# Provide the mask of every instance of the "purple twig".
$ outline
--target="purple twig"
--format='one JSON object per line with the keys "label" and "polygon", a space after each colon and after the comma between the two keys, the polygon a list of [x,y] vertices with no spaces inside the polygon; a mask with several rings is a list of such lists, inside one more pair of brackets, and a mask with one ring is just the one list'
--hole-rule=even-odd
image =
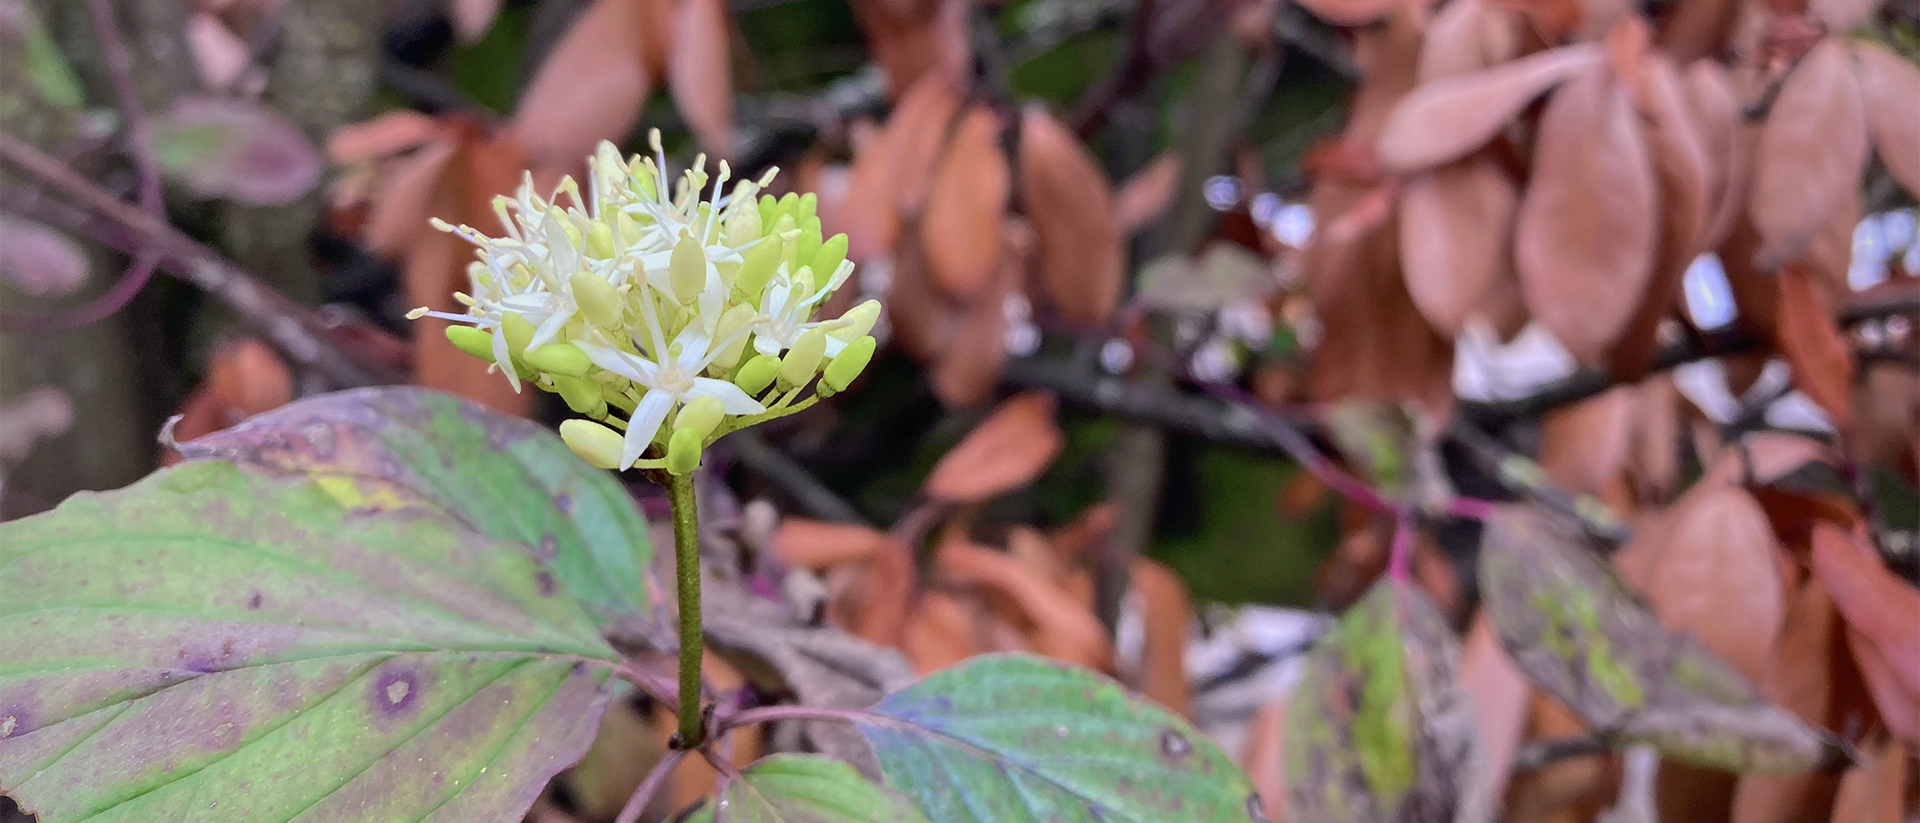
{"label": "purple twig", "polygon": [[1411,511],[1403,511],[1398,514],[1390,543],[1390,550],[1388,566],[1388,577],[1396,583],[1404,583],[1409,580],[1415,523]]}
{"label": "purple twig", "polygon": [[670,774],[687,755],[689,751],[681,749],[670,749],[662,755],[621,810],[616,818],[614,823],[635,823]]}

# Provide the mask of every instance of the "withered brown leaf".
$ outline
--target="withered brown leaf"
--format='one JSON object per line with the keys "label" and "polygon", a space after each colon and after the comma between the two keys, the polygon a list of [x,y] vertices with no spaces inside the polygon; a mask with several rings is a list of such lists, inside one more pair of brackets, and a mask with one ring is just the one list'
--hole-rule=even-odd
{"label": "withered brown leaf", "polygon": [[1486,144],[1515,118],[1516,114],[1535,98],[1598,63],[1603,53],[1591,43],[1546,50],[1481,72],[1422,83],[1394,108],[1377,143],[1377,156],[1384,167],[1403,172],[1420,170],[1459,158]]}
{"label": "withered brown leaf", "polygon": [[1800,256],[1819,229],[1845,198],[1856,197],[1866,157],[1868,138],[1864,107],[1845,44],[1831,36],[1814,45],[1785,80],[1760,130],[1754,156],[1753,185],[1748,210],[1762,240],[1755,264],[1769,270]]}

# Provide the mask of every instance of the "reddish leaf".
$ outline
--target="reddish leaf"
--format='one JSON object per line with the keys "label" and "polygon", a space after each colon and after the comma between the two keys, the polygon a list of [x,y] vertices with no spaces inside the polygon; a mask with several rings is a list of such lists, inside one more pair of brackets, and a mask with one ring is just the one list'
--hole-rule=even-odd
{"label": "reddish leaf", "polygon": [[1456,335],[1471,315],[1487,310],[1485,295],[1496,282],[1513,277],[1511,233],[1519,197],[1517,188],[1499,162],[1483,152],[1408,178],[1402,187],[1399,200],[1399,233],[1407,291],[1415,304],[1436,330],[1449,337]]}
{"label": "reddish leaf", "polygon": [[1512,60],[1520,49],[1520,20],[1510,9],[1491,6],[1484,0],[1455,0],[1443,6],[1429,24],[1420,50],[1419,77],[1423,82],[1470,74]]}
{"label": "reddish leaf", "polygon": [[0,214],[0,282],[24,295],[35,296],[57,296],[72,292],[83,284],[88,274],[89,265],[85,254],[73,240],[49,227],[36,221]]}
{"label": "reddish leaf", "polygon": [[1467,633],[1461,660],[1460,681],[1470,699],[1481,743],[1483,796],[1497,798],[1505,795],[1507,782],[1512,773],[1511,765],[1525,731],[1531,686],[1500,645],[1499,638],[1484,615],[1477,615]]}
{"label": "reddish leaf", "polygon": [[889,541],[885,534],[862,525],[808,520],[803,518],[787,517],[782,519],[771,540],[771,548],[787,566],[819,570],[845,563],[867,561],[886,550]]}
{"label": "reddish leaf", "polygon": [[1883,0],[1808,0],[1807,9],[1811,17],[1824,25],[1828,31],[1839,33],[1850,32],[1870,20],[1883,3]]}
{"label": "reddish leaf", "polygon": [[482,38],[491,27],[501,7],[502,0],[451,0],[449,9],[454,31],[461,42],[472,43]]}
{"label": "reddish leaf", "polygon": [[1660,27],[1658,45],[1677,62],[1685,64],[1720,53],[1728,39],[1742,4],[1736,0],[1687,0],[1673,6]]}
{"label": "reddish leaf", "polygon": [[731,29],[724,0],[671,0],[675,5],[672,22],[673,38],[668,53],[667,81],[676,106],[705,149],[721,158],[731,156],[733,111],[730,47]]}
{"label": "reddish leaf", "polygon": [[1847,631],[1848,644],[1873,703],[1886,727],[1895,735],[1909,741],[1920,741],[1920,691],[1910,687],[1872,638],[1851,625]]}
{"label": "reddish leaf", "polygon": [[[1896,714],[1887,709],[1901,691],[1909,702],[1920,697],[1920,589],[1892,574],[1862,537],[1831,524],[1819,523],[1813,527],[1812,564],[1814,572],[1831,593],[1835,605],[1856,633],[1853,646],[1890,726]],[[1861,653],[1863,646],[1870,647],[1877,662],[1884,665],[1881,678]],[[1898,731],[1910,740],[1920,730],[1912,727]]]}
{"label": "reddish leaf", "polygon": [[1784,82],[1761,129],[1754,155],[1754,176],[1749,212],[1762,240],[1755,264],[1770,270],[1801,255],[1817,231],[1846,198],[1856,197],[1866,157],[1868,139],[1863,104],[1845,46],[1837,38],[1827,38],[1814,45]]}
{"label": "reddish leaf", "polygon": [[1114,201],[1115,220],[1122,236],[1130,236],[1164,213],[1171,201],[1179,180],[1180,166],[1178,155],[1166,151],[1122,182]]}
{"label": "reddish leaf", "polygon": [[443,185],[444,174],[459,148],[457,138],[448,136],[430,143],[400,161],[397,168],[388,178],[376,200],[364,228],[364,238],[369,248],[376,253],[392,255],[402,252],[430,230],[428,223],[430,205]]}
{"label": "reddish leaf", "polygon": [[1784,595],[1775,555],[1779,550],[1765,513],[1746,491],[1734,487],[1689,492],[1667,515],[1673,519],[1655,556],[1646,596],[1656,615],[1669,627],[1690,634],[1756,682],[1761,678],[1785,613]]}
{"label": "reddish leaf", "polygon": [[1656,56],[1641,61],[1638,68],[1645,113],[1651,122],[1644,127],[1661,200],[1659,231],[1653,273],[1642,300],[1620,337],[1609,362],[1610,371],[1621,380],[1639,379],[1651,366],[1659,325],[1677,309],[1685,271],[1704,248],[1704,235],[1709,214],[1709,162],[1678,73],[1666,59]]}
{"label": "reddish leaf", "polygon": [[440,120],[410,109],[395,109],[363,122],[345,125],[336,129],[328,136],[325,148],[328,159],[333,163],[343,165],[381,158],[414,148],[432,139],[440,133]]}
{"label": "reddish leaf", "polygon": [[934,175],[920,229],[935,283],[948,295],[969,303],[993,283],[996,266],[1002,258],[1001,234],[1011,181],[1007,160],[1000,141],[1002,121],[990,106],[978,105],[967,112],[958,124]]}
{"label": "reddish leaf", "polygon": [[1184,650],[1193,616],[1191,598],[1186,586],[1170,569],[1154,561],[1144,558],[1134,561],[1131,572],[1133,590],[1139,597],[1143,607],[1144,639],[1137,689],[1172,712],[1184,717],[1191,717],[1191,699],[1184,658]]}
{"label": "reddish leaf", "polygon": [[959,84],[966,80],[970,62],[966,14],[971,5],[963,0],[922,0],[891,4],[885,0],[856,0],[850,4],[878,63],[887,77],[889,90],[897,97],[923,79],[938,78],[949,84]]}
{"label": "reddish leaf", "polygon": [[999,611],[1024,633],[1035,652],[1067,662],[1107,672],[1113,671],[1113,649],[1107,633],[1096,616],[1079,605],[1060,586],[1027,572],[1018,562],[1006,554],[962,541],[945,541],[939,548],[936,561],[947,583],[981,587],[991,608],[995,598],[1003,601]]}
{"label": "reddish leaf", "polygon": [[1884,738],[1864,754],[1862,760],[1849,769],[1841,781],[1831,820],[1835,823],[1901,823],[1907,802],[1908,766],[1908,746],[1899,739]]}
{"label": "reddish leaf", "polygon": [[1850,424],[1851,385],[1855,367],[1851,348],[1838,329],[1828,302],[1799,266],[1786,266],[1779,274],[1780,297],[1775,338],[1782,354],[1792,368],[1796,386],[1827,412],[1843,430]]}
{"label": "reddish leaf", "polygon": [[860,261],[891,250],[899,233],[902,210],[918,216],[936,158],[945,141],[960,102],[951,85],[942,78],[931,77],[915,85],[902,96],[880,136],[856,155],[850,170],[847,197],[832,214],[834,229],[849,234],[849,256]]}
{"label": "reddish leaf", "polygon": [[[1845,721],[1835,674],[1845,655],[1843,630],[1825,587],[1814,581],[1801,586],[1786,613],[1782,631],[1769,660],[1762,684],[1767,697],[1811,724],[1838,731]],[[1838,782],[1832,775],[1817,773],[1773,775],[1749,775],[1742,777],[1734,794],[1731,819],[1735,823],[1784,823],[1815,819],[1830,805]]]}
{"label": "reddish leaf", "polygon": [[1028,250],[1031,244],[1031,233],[1020,220],[1010,218],[996,278],[992,287],[964,309],[952,334],[950,346],[936,355],[931,381],[936,396],[948,406],[971,406],[987,401],[999,381],[1000,372],[1009,354],[1006,344],[1007,315],[1006,304],[1024,270]]}
{"label": "reddish leaf", "polygon": [[1693,119],[1693,129],[1705,154],[1708,172],[1708,218],[1703,230],[1702,246],[1717,247],[1732,227],[1733,221],[1742,209],[1755,130],[1742,123],[1737,96],[1725,68],[1713,60],[1699,60],[1689,66],[1684,77],[1687,111]]}
{"label": "reddish leaf", "polygon": [[1357,27],[1376,22],[1393,11],[1398,4],[1396,0],[1302,0],[1301,7],[1323,20],[1336,26]]}
{"label": "reddish leaf", "polygon": [[1551,98],[1540,121],[1531,181],[1521,203],[1515,234],[1515,258],[1529,311],[1582,363],[1599,363],[1626,327],[1642,301],[1652,272],[1659,207],[1648,148],[1625,90],[1603,65],[1589,63],[1588,68]]}
{"label": "reddish leaf", "polygon": [[1533,99],[1599,62],[1602,52],[1590,43],[1547,50],[1474,74],[1444,79],[1421,85],[1394,108],[1377,143],[1378,158],[1385,167],[1397,171],[1417,171],[1462,157],[1490,141]]}
{"label": "reddish leaf", "polygon": [[1634,395],[1631,387],[1621,387],[1584,401],[1549,412],[1542,420],[1540,464],[1555,483],[1577,494],[1594,494],[1620,474],[1628,461],[1634,412]]}
{"label": "reddish leaf", "polygon": [[643,59],[643,33],[648,23],[641,0],[597,0],[578,16],[535,73],[517,106],[511,129],[524,142],[530,161],[543,168],[572,170],[581,167],[600,140],[621,141],[633,130],[656,78],[650,75]]}
{"label": "reddish leaf", "polygon": [[1018,165],[1021,208],[1033,226],[1037,248],[1037,279],[1047,302],[1071,322],[1092,327],[1106,321],[1116,306],[1124,280],[1123,253],[1111,189],[1096,161],[1074,134],[1041,107],[1029,106],[1022,115]]}
{"label": "reddish leaf", "polygon": [[1065,442],[1054,420],[1056,403],[1050,394],[1031,392],[1008,399],[941,459],[923,485],[922,492],[931,499],[952,503],[978,503],[1025,485],[1039,477],[1053,461]]}
{"label": "reddish leaf", "polygon": [[1641,502],[1663,502],[1670,499],[1680,476],[1681,421],[1680,396],[1670,375],[1656,375],[1643,382],[1635,391],[1629,471]]}
{"label": "reddish leaf", "polygon": [[1271,821],[1286,821],[1286,794],[1282,767],[1284,756],[1287,704],[1285,696],[1280,696],[1260,706],[1248,723],[1246,736],[1238,763],[1251,779],[1264,806],[1265,819]]}
{"label": "reddish leaf", "polygon": [[1914,101],[1920,100],[1920,68],[1881,45],[1870,41],[1858,40],[1852,42],[1856,78],[1860,89],[1867,126],[1877,152],[1890,173],[1911,196],[1920,197],[1920,119],[1913,116]]}

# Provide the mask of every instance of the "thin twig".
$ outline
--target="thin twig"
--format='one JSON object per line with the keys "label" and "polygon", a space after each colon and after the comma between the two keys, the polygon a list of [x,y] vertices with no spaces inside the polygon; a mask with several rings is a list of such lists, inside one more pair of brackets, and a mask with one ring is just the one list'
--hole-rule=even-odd
{"label": "thin twig", "polygon": [[1583,530],[1609,547],[1622,546],[1630,536],[1621,519],[1597,499],[1584,495],[1573,495],[1554,484],[1536,462],[1508,448],[1471,421],[1456,417],[1449,425],[1446,436],[1463,450],[1481,472],[1546,509],[1576,521]]}
{"label": "thin twig", "polygon": [[732,449],[736,458],[762,476],[771,484],[789,495],[809,517],[835,522],[864,523],[865,519],[855,507],[823,484],[803,467],[769,444],[756,431],[738,431],[722,441]]}
{"label": "thin twig", "polygon": [[1511,769],[1515,773],[1524,773],[1534,771],[1561,760],[1606,753],[1611,750],[1610,740],[1602,735],[1589,735],[1577,737],[1540,739],[1528,742],[1519,749],[1514,758]]}
{"label": "thin twig", "polygon": [[157,252],[163,267],[206,291],[229,308],[295,364],[316,371],[337,386],[348,387],[404,382],[404,375],[391,374],[379,366],[359,363],[317,334],[311,312],[159,218],[126,203],[57,160],[4,132],[0,132],[0,161],[22,171],[124,229]]}
{"label": "thin twig", "polygon": [[721,717],[718,726],[723,731],[754,724],[797,720],[808,721],[832,721],[853,723],[866,716],[862,711],[797,705],[776,705],[745,710]]}
{"label": "thin twig", "polygon": [[680,749],[669,749],[654,765],[640,785],[630,797],[615,819],[615,823],[636,823],[654,795],[658,792],[670,774],[686,756],[688,751]]}

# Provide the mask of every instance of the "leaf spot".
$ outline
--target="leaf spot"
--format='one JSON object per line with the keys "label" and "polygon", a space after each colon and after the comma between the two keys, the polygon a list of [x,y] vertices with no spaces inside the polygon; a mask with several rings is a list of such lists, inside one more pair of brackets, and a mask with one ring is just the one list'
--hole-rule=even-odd
{"label": "leaf spot", "polygon": [[1160,736],[1160,745],[1162,752],[1168,759],[1176,761],[1183,761],[1192,753],[1193,749],[1191,742],[1177,731],[1170,729],[1165,729]]}
{"label": "leaf spot", "polygon": [[549,533],[541,537],[536,550],[537,557],[543,562],[551,561],[557,554],[559,546],[556,535]]}
{"label": "leaf spot", "polygon": [[417,675],[408,671],[389,671],[381,675],[373,684],[372,702],[376,711],[383,715],[395,716],[404,712],[417,701],[419,692]]}
{"label": "leaf spot", "polygon": [[264,598],[262,594],[258,592],[252,593],[247,602],[247,608],[250,610],[258,610],[262,607]]}
{"label": "leaf spot", "polygon": [[1257,823],[1270,823],[1264,804],[1259,794],[1256,792],[1249,795],[1246,804],[1246,811],[1249,817]]}
{"label": "leaf spot", "polygon": [[0,739],[10,737],[20,725],[19,719],[17,715],[10,714],[0,719]]}
{"label": "leaf spot", "polygon": [[557,585],[553,576],[548,571],[542,571],[536,574],[536,581],[539,593],[544,597],[550,597],[554,595],[557,589]]}
{"label": "leaf spot", "polygon": [[388,684],[384,690],[389,701],[395,704],[399,704],[409,695],[411,688],[410,684],[403,680],[397,680]]}

